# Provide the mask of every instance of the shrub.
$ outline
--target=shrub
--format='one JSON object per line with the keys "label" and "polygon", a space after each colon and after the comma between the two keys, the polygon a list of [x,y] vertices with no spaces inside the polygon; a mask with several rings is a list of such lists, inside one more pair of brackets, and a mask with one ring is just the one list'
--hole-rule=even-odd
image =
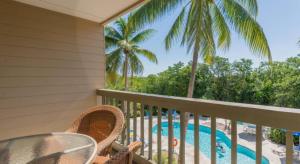
{"label": "shrub", "polygon": [[[271,140],[272,141],[278,144],[285,144],[286,142],[286,132],[284,130],[280,129],[272,128],[270,134],[270,136],[269,136]],[[294,136],[293,139],[294,144],[297,145],[299,144],[299,138],[298,136]]]}
{"label": "shrub", "polygon": [[[166,151],[162,151],[161,156],[161,161],[162,159],[161,164],[168,164],[168,152]],[[172,164],[177,164],[178,162],[177,163],[178,159],[178,155],[177,154],[173,154]],[[153,159],[157,164],[158,162],[158,160],[157,155],[156,153],[153,157]]]}

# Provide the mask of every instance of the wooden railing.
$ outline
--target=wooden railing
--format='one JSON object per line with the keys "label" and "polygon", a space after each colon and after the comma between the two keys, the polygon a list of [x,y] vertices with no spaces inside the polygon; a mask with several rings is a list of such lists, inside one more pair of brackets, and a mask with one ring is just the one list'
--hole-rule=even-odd
{"label": "wooden railing", "polygon": [[[130,127],[130,119],[133,119],[133,140],[137,140],[137,131],[139,131],[141,140],[145,140],[145,131],[148,131],[148,153],[145,154],[144,149],[144,143],[139,155],[146,156],[150,161],[153,156],[152,138],[153,140],[152,128],[145,129],[145,110],[148,110],[148,127],[152,127],[153,123],[153,112],[157,112],[157,160],[160,162],[162,158],[162,140],[161,136],[162,122],[162,109],[167,109],[168,131],[168,163],[172,164],[173,140],[172,110],[176,109],[180,114],[180,137],[184,136],[185,113],[190,113],[194,115],[194,129],[195,127],[194,134],[194,163],[201,163],[199,156],[199,115],[210,117],[211,123],[211,163],[216,164],[216,118],[223,118],[231,121],[231,164],[237,164],[237,121],[247,122],[256,125],[256,163],[260,164],[262,160],[262,126],[286,129],[286,164],[292,164],[293,160],[293,131],[300,131],[300,109],[283,108],[267,106],[244,104],[196,99],[165,96],[111,90],[101,89],[96,91],[102,104],[109,104],[119,106],[126,116],[126,127],[121,136],[120,142],[125,145],[130,143],[130,135],[131,131]],[[180,142],[180,150],[184,153],[179,154],[180,161],[184,164],[185,158],[185,142]],[[140,111],[140,129],[137,129],[137,107]],[[130,114],[130,109],[133,110]]]}

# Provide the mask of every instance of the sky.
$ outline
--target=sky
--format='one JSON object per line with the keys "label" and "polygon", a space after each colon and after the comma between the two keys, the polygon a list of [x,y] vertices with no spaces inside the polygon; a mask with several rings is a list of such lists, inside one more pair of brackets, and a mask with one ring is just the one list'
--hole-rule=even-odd
{"label": "sky", "polygon": [[[263,29],[268,40],[272,55],[273,61],[282,61],[289,57],[295,56],[300,53],[300,48],[297,44],[297,42],[300,38],[300,0],[257,0],[259,4],[259,11],[257,20]],[[178,9],[157,21],[148,27],[156,30],[156,33],[148,40],[141,45],[141,47],[148,49],[155,53],[158,59],[158,64],[149,63],[145,58],[140,58],[144,64],[144,71],[143,76],[146,76],[150,74],[155,74],[163,71],[174,64],[180,62],[187,63],[192,60],[192,55],[187,53],[186,48],[179,45],[173,45],[169,51],[166,51],[164,47],[164,39],[167,33],[180,11],[179,7]],[[232,30],[232,41],[230,49],[226,52],[220,51],[216,55],[228,58],[231,62],[243,58],[253,59],[254,67],[257,67],[259,63],[267,60],[251,53],[248,48],[243,39],[242,39]],[[200,59],[199,62],[203,62]]]}

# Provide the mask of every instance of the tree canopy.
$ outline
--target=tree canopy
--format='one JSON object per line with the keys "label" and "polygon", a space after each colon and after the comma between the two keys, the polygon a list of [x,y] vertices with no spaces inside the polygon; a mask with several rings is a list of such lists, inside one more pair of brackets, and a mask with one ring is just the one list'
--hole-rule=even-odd
{"label": "tree canopy", "polygon": [[[220,57],[216,57],[215,62],[210,65],[198,63],[198,68],[196,72],[196,77],[194,95],[195,98],[210,99],[215,100],[235,102],[279,106],[285,107],[300,108],[300,55],[297,56],[289,58],[285,61],[280,62],[276,61],[271,64],[263,62],[256,68],[253,67],[253,62],[248,59],[242,59],[237,61],[231,62],[226,58]],[[134,85],[129,89],[132,91],[164,95],[185,97],[187,93],[187,89],[189,80],[189,75],[191,71],[191,64],[184,65],[184,64],[180,62],[168,68],[168,69],[157,74],[149,75],[145,77],[134,77]],[[109,86],[114,89],[119,89],[119,85]]]}

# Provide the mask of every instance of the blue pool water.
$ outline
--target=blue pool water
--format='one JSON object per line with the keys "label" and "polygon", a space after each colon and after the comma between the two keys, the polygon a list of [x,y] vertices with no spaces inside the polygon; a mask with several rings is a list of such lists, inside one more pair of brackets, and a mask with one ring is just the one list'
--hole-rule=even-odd
{"label": "blue pool water", "polygon": [[[231,140],[226,136],[224,132],[217,130],[216,134],[216,138],[217,142],[221,144],[226,151],[224,152],[223,152],[219,149],[217,149],[217,163],[220,164],[230,164],[231,162]],[[200,140],[200,150],[203,154],[209,158],[211,157],[211,129],[208,127],[204,126],[200,126],[199,130]],[[237,149],[237,159],[239,164],[255,164],[255,162],[256,156],[254,151],[248,148],[238,144]],[[186,142],[193,145],[194,143],[194,125],[192,124],[188,124],[187,132],[186,137]],[[174,137],[178,139],[180,139],[180,123],[176,122],[173,125]],[[164,136],[168,136],[168,122],[163,122],[162,125],[162,135]],[[262,162],[262,164],[269,164],[269,162],[267,158],[263,157]],[[157,133],[157,125],[153,127],[153,133]]]}

